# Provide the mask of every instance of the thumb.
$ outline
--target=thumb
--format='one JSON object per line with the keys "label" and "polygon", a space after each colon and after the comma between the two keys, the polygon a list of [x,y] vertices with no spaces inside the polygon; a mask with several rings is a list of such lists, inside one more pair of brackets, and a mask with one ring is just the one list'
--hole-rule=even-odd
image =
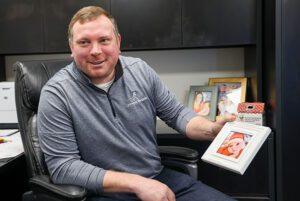
{"label": "thumb", "polygon": [[219,124],[223,125],[228,122],[232,122],[236,120],[236,116],[234,115],[225,115],[223,116],[219,116],[216,118],[216,122]]}

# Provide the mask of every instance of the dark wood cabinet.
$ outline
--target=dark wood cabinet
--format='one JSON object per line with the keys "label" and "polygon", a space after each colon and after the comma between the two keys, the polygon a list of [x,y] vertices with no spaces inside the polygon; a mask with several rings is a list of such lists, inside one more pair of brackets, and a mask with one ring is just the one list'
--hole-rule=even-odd
{"label": "dark wood cabinet", "polygon": [[150,1],[144,0],[63,0],[43,1],[35,0],[2,0],[0,10],[0,24],[1,28],[0,37],[0,54],[54,53],[65,53],[70,51],[68,45],[67,31],[70,20],[74,13],[83,6],[94,5],[100,6],[109,11],[116,18],[122,38],[121,47],[124,50],[161,49],[183,48],[196,47],[210,47],[256,44],[256,0],[234,0],[224,1],[212,0],[208,1],[200,0],[154,0]]}
{"label": "dark wood cabinet", "polygon": [[183,47],[202,47],[223,46],[244,45],[255,44],[256,40],[256,0],[230,0],[226,1],[212,0],[207,1],[205,0],[187,0],[182,2],[182,31]]}
{"label": "dark wood cabinet", "polygon": [[1,29],[0,34],[0,54],[29,53],[42,52],[43,48],[42,16],[41,9],[41,2],[38,0],[2,0],[0,8],[0,25]]}
{"label": "dark wood cabinet", "polygon": [[58,0],[50,0],[52,1],[43,0],[43,9],[44,7],[43,17],[44,33],[43,31],[44,41],[44,52],[51,53],[61,53],[70,52],[69,48],[67,32],[69,23],[73,15],[81,8],[85,6],[95,5],[100,6],[107,10],[110,10],[110,1],[108,0],[62,0],[64,1]]}
{"label": "dark wood cabinet", "polygon": [[300,157],[298,151],[300,142],[299,129],[299,121],[298,116],[300,112],[299,102],[300,86],[299,78],[300,72],[300,59],[299,55],[300,47],[300,29],[299,25],[300,13],[300,1],[294,0],[265,0],[264,18],[264,22],[267,26],[264,27],[264,35],[263,53],[264,61],[263,65],[264,73],[263,81],[265,86],[264,95],[265,100],[268,104],[269,108],[267,115],[268,124],[276,131],[275,139],[276,143],[276,161],[275,165],[276,169],[276,200],[281,201],[293,201],[299,199],[299,189],[297,185],[300,179],[300,163],[296,160]]}
{"label": "dark wood cabinet", "polygon": [[153,1],[145,0],[111,0],[111,13],[116,18],[122,38],[121,46],[123,50],[132,49],[153,49],[176,48],[181,47],[181,0],[151,0]]}
{"label": "dark wood cabinet", "polygon": [[6,75],[5,64],[5,57],[2,55],[0,55],[0,82],[3,81],[7,80],[6,79]]}
{"label": "dark wood cabinet", "polygon": [[20,0],[2,0],[0,8],[0,25],[1,29],[0,34],[0,54],[16,54],[39,53],[62,53],[69,52],[68,40],[67,35],[68,25],[75,12],[82,7],[92,5],[97,5],[102,7],[107,10],[110,10],[110,0],[89,0],[85,1],[81,0],[54,0],[50,1],[44,0],[28,0],[24,1]]}

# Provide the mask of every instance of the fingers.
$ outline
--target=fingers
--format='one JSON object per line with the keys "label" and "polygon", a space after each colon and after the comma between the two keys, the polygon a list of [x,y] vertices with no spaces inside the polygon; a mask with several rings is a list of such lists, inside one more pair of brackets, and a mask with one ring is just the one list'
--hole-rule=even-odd
{"label": "fingers", "polygon": [[142,201],[176,201],[176,198],[174,193],[173,192],[167,185],[160,182],[156,180],[144,178],[143,177],[144,181],[140,186],[139,184],[136,194]]}
{"label": "fingers", "polygon": [[226,115],[225,117],[227,121],[227,122],[231,122],[236,120],[236,115]]}
{"label": "fingers", "polygon": [[227,122],[231,122],[236,120],[236,116],[234,115],[225,115],[223,116],[217,116],[216,121],[218,123],[222,125],[223,125]]}
{"label": "fingers", "polygon": [[172,193],[174,192],[169,189],[167,193],[167,197],[168,201],[176,201],[176,197],[174,193]]}
{"label": "fingers", "polygon": [[235,121],[236,117],[233,115],[226,115],[222,116],[217,116],[216,121],[214,124],[214,127],[212,128],[214,136],[215,135],[217,135],[225,124],[225,123]]}

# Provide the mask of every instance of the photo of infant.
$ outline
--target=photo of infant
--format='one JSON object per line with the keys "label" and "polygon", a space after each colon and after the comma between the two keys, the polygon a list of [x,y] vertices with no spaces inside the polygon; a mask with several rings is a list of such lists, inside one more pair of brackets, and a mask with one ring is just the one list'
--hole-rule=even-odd
{"label": "photo of infant", "polygon": [[226,139],[224,141],[219,148],[218,147],[217,153],[227,156],[237,159],[238,159],[248,144],[252,136],[252,135],[240,133],[238,132],[230,132],[230,133]]}

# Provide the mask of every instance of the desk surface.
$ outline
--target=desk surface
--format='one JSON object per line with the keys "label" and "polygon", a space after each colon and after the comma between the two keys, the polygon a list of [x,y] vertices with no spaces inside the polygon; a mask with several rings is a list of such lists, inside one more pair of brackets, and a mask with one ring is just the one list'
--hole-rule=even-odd
{"label": "desk surface", "polygon": [[0,159],[0,168],[10,161],[11,160],[14,158],[6,158],[4,159]]}
{"label": "desk surface", "polygon": [[25,162],[25,158],[24,153],[22,153],[14,157],[2,159],[0,159],[0,175],[4,173],[9,169],[22,161],[22,163]]}

